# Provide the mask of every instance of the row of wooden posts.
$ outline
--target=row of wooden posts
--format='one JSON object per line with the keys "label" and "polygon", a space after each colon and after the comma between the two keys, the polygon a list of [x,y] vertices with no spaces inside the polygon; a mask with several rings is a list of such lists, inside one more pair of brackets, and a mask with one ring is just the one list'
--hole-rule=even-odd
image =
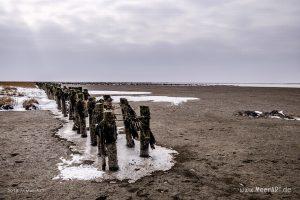
{"label": "row of wooden posts", "polygon": [[[140,106],[140,116],[137,116],[135,112],[129,104],[126,98],[120,98],[120,106],[122,113],[120,114],[114,112],[116,108],[112,103],[112,98],[108,95],[104,95],[100,100],[96,101],[96,98],[90,96],[87,89],[82,89],[82,87],[68,87],[55,83],[37,83],[38,86],[45,91],[49,99],[55,100],[58,108],[62,113],[64,117],[69,117],[69,119],[74,121],[74,125],[73,130],[77,130],[77,133],[80,133],[82,137],[87,137],[86,118],[88,115],[89,119],[89,128],[91,141],[91,145],[95,146],[98,145],[98,155],[102,157],[104,144],[100,144],[104,141],[97,137],[98,130],[98,126],[105,122],[105,115],[112,114],[113,116],[111,123],[112,125],[116,124],[116,121],[124,121],[124,131],[126,135],[126,144],[128,148],[134,148],[135,144],[133,139],[136,139],[140,141],[140,157],[149,157],[149,146],[154,150],[155,139],[150,128],[150,110],[148,106]],[[122,119],[117,119],[117,115],[122,115]]]}

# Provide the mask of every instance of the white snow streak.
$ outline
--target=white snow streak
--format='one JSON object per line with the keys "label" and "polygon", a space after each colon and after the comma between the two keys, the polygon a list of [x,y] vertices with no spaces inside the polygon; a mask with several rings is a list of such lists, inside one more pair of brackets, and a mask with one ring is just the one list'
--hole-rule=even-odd
{"label": "white snow streak", "polygon": [[[198,98],[190,97],[178,97],[160,96],[112,96],[113,100],[113,102],[117,103],[120,102],[120,98],[125,98],[129,101],[136,102],[144,102],[148,101],[153,102],[165,102],[170,103],[174,105],[179,105],[188,101],[195,100],[199,100]],[[102,97],[99,97],[95,99],[99,99]]]}
{"label": "white snow streak", "polygon": [[151,92],[147,92],[133,91],[117,91],[101,90],[92,90],[88,92],[90,93],[88,94],[97,95],[144,95],[151,94]]}

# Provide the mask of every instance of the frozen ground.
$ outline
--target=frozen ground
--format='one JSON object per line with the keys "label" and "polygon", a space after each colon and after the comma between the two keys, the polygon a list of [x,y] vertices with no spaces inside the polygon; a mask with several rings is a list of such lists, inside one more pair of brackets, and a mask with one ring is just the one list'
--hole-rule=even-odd
{"label": "frozen ground", "polygon": [[[0,112],[0,148],[1,154],[0,171],[0,196],[7,199],[137,199],[299,199],[300,195],[299,170],[300,163],[299,156],[299,136],[300,125],[299,121],[273,119],[267,118],[255,119],[234,116],[232,111],[243,110],[270,111],[275,109],[282,110],[293,116],[300,116],[299,99],[300,89],[225,87],[227,86],[209,87],[180,87],[158,86],[112,86],[108,85],[98,86],[87,86],[96,90],[137,91],[151,91],[153,95],[162,95],[178,97],[196,97],[202,100],[185,103],[181,106],[171,106],[167,103],[151,103],[151,112],[153,116],[151,126],[159,144],[165,147],[171,147],[180,153],[176,157],[176,164],[168,171],[157,171],[130,184],[125,181],[107,180],[103,181],[89,180],[91,181],[52,179],[60,174],[57,164],[62,162],[59,158],[70,160],[69,142],[52,137],[59,127],[63,124],[47,111],[9,112]],[[246,188],[269,187],[291,188],[290,192],[260,192],[248,193],[239,191]],[[133,107],[137,108],[140,102],[131,102]]]}
{"label": "frozen ground", "polygon": [[[125,136],[124,134],[119,134],[117,142],[118,156],[120,171],[113,173],[101,171],[101,159],[98,159],[97,152],[97,147],[92,147],[90,144],[90,136],[88,131],[88,138],[83,138],[72,130],[73,122],[62,116],[61,112],[58,111],[55,101],[47,98],[46,94],[43,90],[36,88],[17,88],[20,93],[25,95],[22,97],[14,97],[16,104],[13,111],[22,111],[26,110],[22,106],[23,101],[30,98],[34,98],[38,100],[39,104],[39,109],[44,110],[49,110],[54,114],[55,118],[58,118],[65,122],[64,126],[58,131],[57,135],[74,143],[75,145],[71,146],[72,150],[81,153],[79,154],[72,154],[71,159],[61,158],[61,162],[57,164],[60,174],[53,179],[61,179],[68,180],[75,179],[84,180],[97,179],[100,181],[106,179],[116,179],[121,180],[128,179],[130,183],[142,177],[149,175],[153,172],[158,170],[165,171],[170,169],[174,165],[173,154],[177,153],[176,151],[162,147],[156,146],[156,150],[150,150],[150,158],[139,158],[139,147],[140,149],[139,141],[135,141],[136,145],[134,149],[127,148]],[[118,127],[119,131],[123,127]],[[142,91],[141,94],[145,94]]]}
{"label": "frozen ground", "polygon": [[61,158],[61,162],[57,164],[60,171],[60,174],[53,179],[58,179],[69,180],[74,179],[85,180],[96,179],[99,181],[106,179],[114,179],[123,180],[127,179],[129,182],[133,182],[142,177],[149,175],[153,172],[158,170],[165,171],[170,169],[174,164],[174,162],[172,154],[176,154],[177,152],[173,150],[158,146],[154,150],[150,150],[150,158],[143,158],[139,157],[139,147],[140,149],[139,141],[135,141],[136,147],[132,149],[126,147],[126,140],[124,134],[119,134],[117,142],[118,155],[118,159],[120,170],[117,172],[101,171],[101,159],[97,155],[97,147],[92,147],[90,144],[90,138],[89,133],[86,139],[81,138],[80,135],[72,131],[73,122],[69,122],[62,128],[58,131],[57,135],[74,143],[75,145],[71,147],[73,151],[79,152],[81,154],[73,154],[70,159]]}
{"label": "frozen ground", "polygon": [[174,105],[179,105],[188,101],[194,100],[198,100],[198,98],[190,97],[178,97],[160,96],[112,96],[115,102],[119,102],[120,100],[120,98],[127,98],[128,101],[142,102],[143,101],[160,102],[165,102],[170,103]]}
{"label": "frozen ground", "polygon": [[[16,96],[12,97],[15,101],[15,103],[13,111],[25,111],[25,110],[22,105],[24,101],[31,98],[35,98],[39,103],[39,105],[37,105],[40,110],[52,110],[57,107],[55,101],[49,100],[46,95],[46,94],[43,90],[36,88],[27,88],[17,87],[17,90],[18,92],[23,94],[25,96]],[[2,110],[0,111],[4,111],[6,110]]]}
{"label": "frozen ground", "polygon": [[[129,101],[138,102],[143,102],[147,101],[156,102],[165,102],[170,103],[174,105],[179,105],[188,101],[192,101],[199,100],[199,98],[189,97],[178,97],[162,96],[158,96],[148,95],[146,94],[151,94],[151,92],[145,92],[125,91],[113,91],[99,90],[95,90],[93,91],[89,91],[89,93],[93,95],[100,94],[105,95],[103,94],[113,95],[112,97],[115,103],[116,103],[120,102],[120,98],[125,98]],[[100,99],[102,97],[97,97],[97,99]]]}
{"label": "frozen ground", "polygon": [[[79,154],[72,154],[71,159],[61,158],[61,162],[57,164],[60,174],[53,179],[73,180],[71,179],[86,180],[96,179],[99,181],[106,179],[128,180],[129,182],[133,182],[156,171],[165,171],[170,169],[174,164],[173,154],[178,153],[174,150],[173,150],[158,146],[154,150],[150,150],[150,158],[143,158],[139,157],[139,150],[140,146],[139,141],[135,141],[136,145],[134,149],[127,148],[126,143],[126,139],[124,134],[119,134],[117,142],[118,160],[120,170],[117,172],[101,171],[102,161],[97,155],[97,147],[90,146],[90,135],[88,130],[88,138],[81,138],[81,136],[72,130],[73,122],[61,116],[60,113],[56,113],[57,109],[53,109],[56,115],[66,122],[62,128],[58,131],[57,135],[62,138],[66,139],[74,144],[71,148],[73,152],[79,152]],[[122,129],[122,127],[118,127],[118,131]]]}
{"label": "frozen ground", "polygon": [[[39,102],[40,109],[45,110],[51,110],[55,117],[60,119],[67,123],[58,131],[57,135],[62,138],[66,139],[74,144],[71,148],[74,152],[79,152],[79,154],[72,154],[70,158],[61,157],[61,162],[57,164],[60,173],[52,179],[73,180],[73,179],[82,180],[87,180],[96,179],[97,181],[101,181],[107,179],[111,180],[115,179],[120,180],[128,180],[129,182],[133,182],[156,171],[165,171],[171,169],[174,164],[173,155],[177,153],[176,151],[162,147],[156,146],[156,150],[150,150],[150,158],[139,158],[139,141],[135,141],[136,145],[134,149],[127,148],[125,136],[124,134],[119,134],[117,142],[118,156],[120,171],[112,173],[108,171],[101,171],[101,159],[98,158],[97,153],[97,148],[90,145],[90,138],[88,132],[88,138],[81,138],[76,132],[72,131],[73,122],[62,116],[62,115],[57,109],[55,101],[48,99],[44,91],[37,88],[18,88],[18,91],[24,94],[24,97],[15,97],[17,103],[14,111],[23,111],[22,103],[25,99],[32,98],[36,98]],[[196,100],[199,98],[185,97],[153,96],[140,95],[142,96],[112,96],[115,102],[118,102],[120,98],[124,97],[131,101],[169,102],[175,105],[178,105],[189,100]],[[110,94],[138,94],[145,94],[142,92],[138,93],[117,91],[110,91]],[[99,94],[108,94],[108,91],[99,91]]]}

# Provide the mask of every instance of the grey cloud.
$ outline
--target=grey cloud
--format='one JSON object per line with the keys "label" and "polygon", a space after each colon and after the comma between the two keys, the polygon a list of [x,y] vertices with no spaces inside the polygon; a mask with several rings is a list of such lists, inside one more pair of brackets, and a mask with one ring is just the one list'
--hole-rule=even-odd
{"label": "grey cloud", "polygon": [[[146,1],[136,4],[127,4],[128,1],[98,2],[93,5],[87,4],[81,7],[81,1],[67,1],[58,5],[57,13],[52,1],[44,2],[40,0],[37,6],[34,0],[29,1],[18,1],[21,5],[13,4],[12,9],[0,9],[0,80],[54,80],[77,81],[157,81],[230,82],[299,82],[300,72],[300,40],[298,36],[300,32],[299,20],[300,12],[298,1],[289,0],[285,1],[244,1],[225,0],[221,1],[203,1],[189,0],[184,3],[180,1],[157,1],[153,3]],[[45,13],[30,13],[38,8],[42,9]],[[89,0],[89,3],[97,2]]]}

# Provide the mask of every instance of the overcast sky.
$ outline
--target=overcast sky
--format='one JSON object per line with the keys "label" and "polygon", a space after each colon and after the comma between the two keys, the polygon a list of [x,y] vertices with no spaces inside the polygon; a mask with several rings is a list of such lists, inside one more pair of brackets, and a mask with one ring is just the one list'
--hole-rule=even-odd
{"label": "overcast sky", "polygon": [[156,81],[191,82],[300,82],[300,0],[295,0],[0,0],[0,80],[27,80],[86,81]]}

